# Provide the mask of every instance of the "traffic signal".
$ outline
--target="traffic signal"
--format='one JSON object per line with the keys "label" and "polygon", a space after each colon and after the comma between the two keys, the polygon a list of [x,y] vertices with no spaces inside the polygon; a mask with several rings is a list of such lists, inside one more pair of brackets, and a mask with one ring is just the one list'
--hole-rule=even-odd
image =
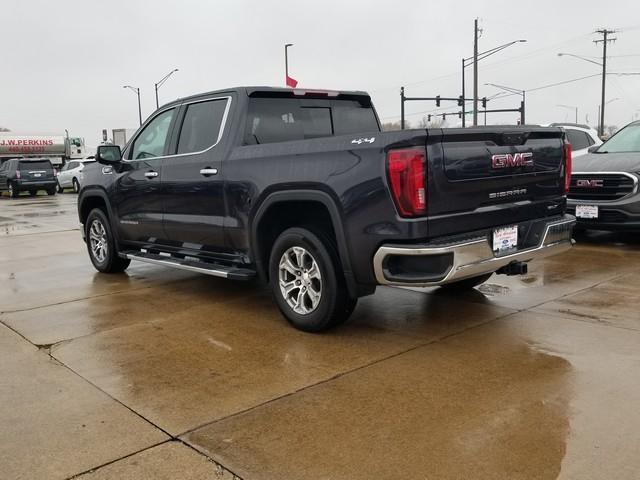
{"label": "traffic signal", "polygon": [[439,107],[440,107],[440,98],[441,98],[439,94],[437,97],[436,95],[436,106]]}
{"label": "traffic signal", "polygon": [[488,98],[484,97],[482,99],[482,106],[485,110],[486,109],[487,103],[487,99]]}
{"label": "traffic signal", "polygon": [[463,96],[459,96],[458,99],[458,106],[463,106],[464,104],[464,100]]}
{"label": "traffic signal", "polygon": [[442,114],[442,119],[445,120],[446,120],[446,114]]}
{"label": "traffic signal", "polygon": [[428,122],[432,121],[431,120],[432,115],[430,114],[427,115]]}
{"label": "traffic signal", "polygon": [[458,118],[462,118],[462,112],[458,112]]}

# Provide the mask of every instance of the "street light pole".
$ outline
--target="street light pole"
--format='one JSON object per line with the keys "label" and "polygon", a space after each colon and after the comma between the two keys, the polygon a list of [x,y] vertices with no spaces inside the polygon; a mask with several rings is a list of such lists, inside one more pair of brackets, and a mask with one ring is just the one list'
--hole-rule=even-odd
{"label": "street light pole", "polygon": [[601,99],[601,103],[598,116],[599,120],[598,132],[601,137],[604,133],[604,127],[606,87],[606,74],[607,44],[616,40],[616,38],[610,38],[609,34],[615,33],[615,30],[601,29],[595,32],[602,34],[603,38],[599,40],[594,40],[594,44],[603,43],[603,50],[602,63],[577,55],[565,53],[558,53],[558,56],[571,56],[597,65],[602,67],[602,78]]}
{"label": "street light pole", "polygon": [[141,102],[140,97],[140,88],[134,87],[127,85],[126,85],[122,87],[128,89],[129,89],[133,91],[133,92],[137,94],[138,105],[139,115],[139,124],[141,127],[142,123]]}
{"label": "street light pole", "polygon": [[578,121],[578,106],[567,105],[561,104],[557,104],[558,107],[566,108],[567,109],[574,110],[575,112],[575,122],[577,125]]}
{"label": "street light pole", "polygon": [[474,56],[462,59],[462,97],[463,101],[462,110],[462,114],[463,126],[465,126],[465,114],[466,110],[465,99],[465,68],[473,63],[474,67],[474,125],[477,125],[477,106],[478,100],[477,89],[477,62],[486,58],[517,43],[523,43],[527,41],[523,39],[515,40],[483,52],[477,53],[477,37],[474,43]]}
{"label": "street light pole", "polygon": [[288,77],[289,79],[288,70],[288,48],[294,45],[295,44],[290,43],[286,43],[284,47],[285,55],[285,86],[288,86]]}
{"label": "street light pole", "polygon": [[478,106],[478,20],[477,17],[474,21],[474,54],[473,58],[474,62],[474,73],[473,106],[473,125],[477,127],[478,114],[477,116]]}
{"label": "street light pole", "polygon": [[159,81],[155,84],[156,109],[157,108],[159,108],[158,90],[168,79],[172,74],[180,70],[176,68],[175,68]]}
{"label": "street light pole", "polygon": [[462,62],[462,97],[461,95],[462,101],[461,109],[462,113],[462,128],[466,127],[466,112],[465,89],[465,60],[463,57]]}

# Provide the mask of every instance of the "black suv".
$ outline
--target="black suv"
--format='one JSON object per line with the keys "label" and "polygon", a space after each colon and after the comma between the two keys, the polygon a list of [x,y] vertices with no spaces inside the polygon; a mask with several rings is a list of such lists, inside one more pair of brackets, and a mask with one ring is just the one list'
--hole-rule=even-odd
{"label": "black suv", "polygon": [[0,192],[5,190],[9,192],[10,197],[14,198],[18,196],[20,192],[27,191],[34,197],[39,190],[45,190],[50,195],[55,195],[57,185],[55,171],[51,163],[48,159],[11,159],[4,162],[0,166]]}
{"label": "black suv", "polygon": [[134,260],[238,280],[258,277],[269,282],[277,305],[291,324],[308,331],[321,331],[346,319],[354,308],[358,297],[373,293],[377,285],[471,287],[487,280],[492,273],[524,274],[527,261],[569,249],[574,218],[565,214],[571,151],[560,128],[506,126],[462,129],[429,129],[381,132],[375,110],[367,93],[255,87],[242,87],[193,96],[164,105],[145,122],[122,152],[116,145],[100,146],[94,164],[86,166],[78,200],[79,214],[91,261],[100,272],[121,272]]}

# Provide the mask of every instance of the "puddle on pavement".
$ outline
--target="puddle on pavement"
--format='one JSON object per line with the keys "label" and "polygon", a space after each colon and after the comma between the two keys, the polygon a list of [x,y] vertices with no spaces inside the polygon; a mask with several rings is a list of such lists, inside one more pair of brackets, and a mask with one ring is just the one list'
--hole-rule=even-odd
{"label": "puddle on pavement", "polygon": [[488,283],[485,283],[477,287],[480,292],[486,295],[490,296],[501,295],[505,295],[507,294],[512,290],[506,286]]}

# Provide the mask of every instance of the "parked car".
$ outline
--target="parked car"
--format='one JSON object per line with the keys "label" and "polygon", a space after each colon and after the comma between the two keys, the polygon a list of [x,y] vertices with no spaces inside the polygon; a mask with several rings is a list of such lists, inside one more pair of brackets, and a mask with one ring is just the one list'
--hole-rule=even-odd
{"label": "parked car", "polygon": [[39,190],[45,190],[50,195],[56,194],[56,178],[54,168],[49,159],[27,158],[7,160],[0,165],[0,191],[8,191],[10,197],[15,198],[23,191],[27,191],[34,197]]}
{"label": "parked car", "polygon": [[620,130],[602,145],[591,147],[591,153],[575,160],[568,201],[568,210],[577,217],[577,226],[582,229],[617,230],[640,230],[640,196],[638,185],[640,178],[640,122],[633,122]]}
{"label": "parked car", "polygon": [[600,145],[604,142],[599,138],[597,131],[591,127],[587,125],[572,123],[553,123],[549,125],[560,127],[566,132],[566,137],[572,148],[572,158],[576,158],[587,154],[590,147]]}
{"label": "parked car", "polygon": [[91,156],[80,160],[70,160],[61,169],[57,176],[57,189],[58,193],[62,193],[65,188],[73,188],[75,194],[79,192],[82,179],[82,171],[86,165],[92,162],[95,162],[95,157]]}
{"label": "parked car", "polygon": [[454,289],[473,288],[495,273],[512,275],[526,273],[526,262],[570,249],[574,218],[564,213],[570,176],[571,152],[562,129],[526,126],[456,129],[423,129],[383,132],[369,96],[363,92],[309,91],[283,88],[245,87],[192,96],[163,106],[146,121],[122,153],[117,145],[98,146],[97,164],[86,167],[78,204],[80,221],[91,261],[99,272],[121,272],[134,260],[244,281],[256,276],[270,283],[275,302],[289,322],[305,331],[320,331],[344,321],[355,308],[358,297],[373,293],[378,285],[419,286],[443,286]]}

